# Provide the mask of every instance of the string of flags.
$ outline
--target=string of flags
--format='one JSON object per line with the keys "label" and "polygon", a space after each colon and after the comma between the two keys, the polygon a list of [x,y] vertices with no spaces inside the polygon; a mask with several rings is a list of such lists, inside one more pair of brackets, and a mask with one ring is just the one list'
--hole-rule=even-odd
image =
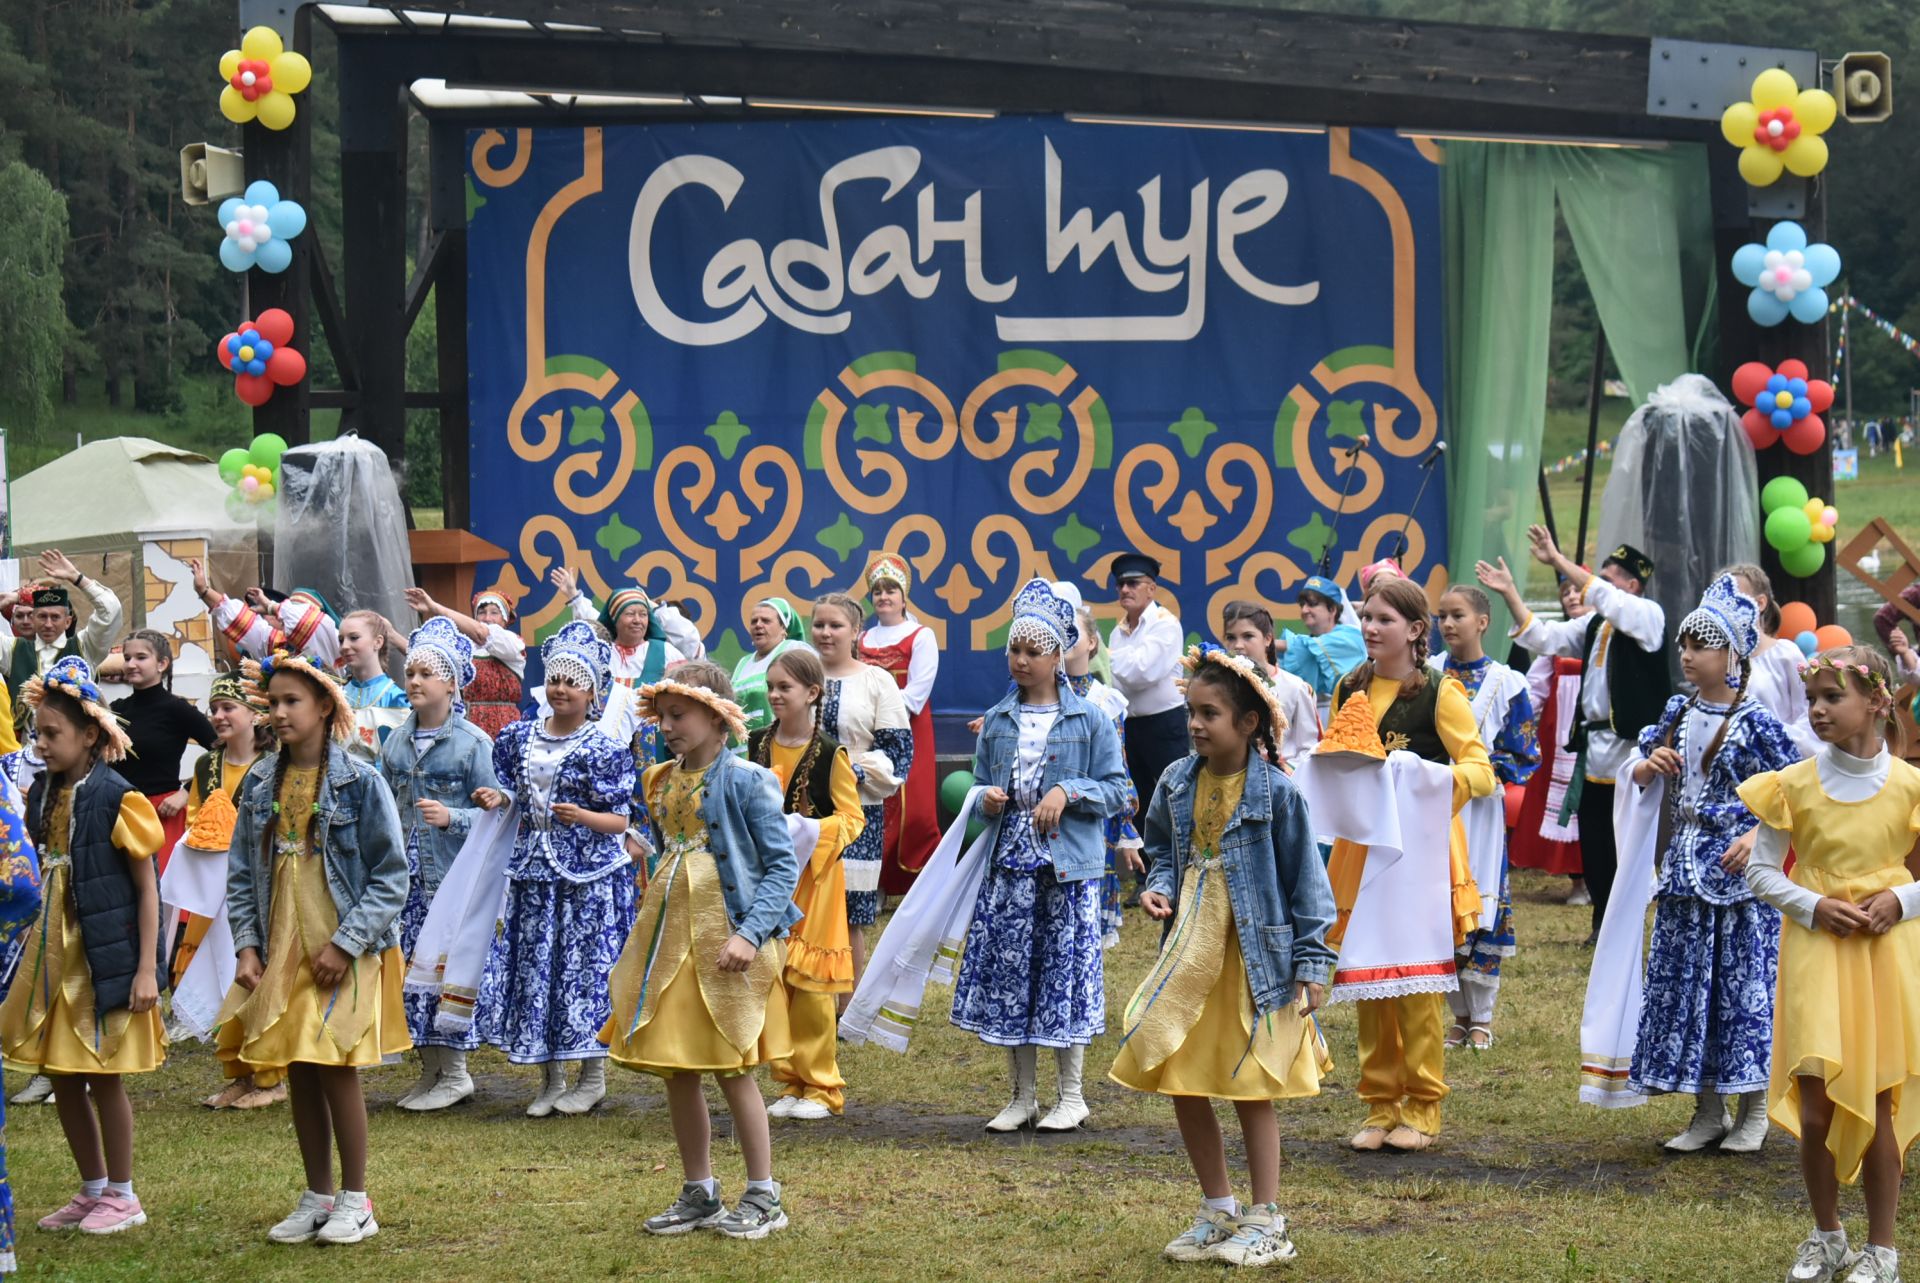
{"label": "string of flags", "polygon": [[[1557,475],[1584,465],[1587,460],[1587,450],[1583,448],[1574,454],[1565,456],[1556,461],[1543,465],[1543,470],[1550,475]],[[1610,441],[1602,440],[1597,447],[1597,455],[1603,458],[1611,454],[1612,445]]]}
{"label": "string of flags", "polygon": [[[1920,339],[1906,332],[1848,293],[1831,304],[1829,311],[1833,314],[1839,314],[1843,309],[1856,312],[1873,324],[1882,332],[1909,352],[1920,357]],[[1846,358],[1845,344],[1841,342],[1836,346],[1835,368]]]}

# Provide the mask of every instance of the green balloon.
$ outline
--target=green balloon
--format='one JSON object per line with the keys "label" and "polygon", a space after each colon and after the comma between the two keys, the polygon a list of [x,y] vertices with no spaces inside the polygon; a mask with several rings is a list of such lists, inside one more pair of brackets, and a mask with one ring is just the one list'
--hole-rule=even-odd
{"label": "green balloon", "polygon": [[1809,542],[1799,547],[1781,553],[1780,559],[1783,570],[1790,576],[1803,579],[1811,577],[1819,572],[1824,564],[1826,551],[1823,545]]}
{"label": "green balloon", "polygon": [[1804,485],[1793,477],[1779,476],[1768,482],[1761,493],[1761,504],[1764,513],[1771,514],[1783,508],[1804,508],[1810,497]]}
{"label": "green balloon", "polygon": [[[256,436],[253,440],[248,451],[248,461],[255,465],[277,473],[278,465],[281,457],[288,448],[288,443],[277,433],[264,433]],[[1803,496],[1801,502],[1803,506],[1806,500]]]}
{"label": "green balloon", "polygon": [[1810,519],[1802,508],[1782,507],[1770,512],[1765,521],[1764,532],[1768,544],[1783,555],[1809,545],[1812,527]]}
{"label": "green balloon", "polygon": [[[965,840],[970,844],[979,838],[986,828],[986,822],[976,816],[969,821],[965,836]],[[1918,697],[1916,702],[1920,702]]]}
{"label": "green balloon", "polygon": [[975,778],[971,770],[959,769],[948,774],[941,782],[939,792],[939,800],[942,806],[949,814],[958,815],[965,802],[967,792],[975,785]]}
{"label": "green balloon", "polygon": [[223,481],[230,485],[234,485],[240,480],[242,468],[252,461],[248,449],[233,447],[224,452],[218,460],[218,471]]}

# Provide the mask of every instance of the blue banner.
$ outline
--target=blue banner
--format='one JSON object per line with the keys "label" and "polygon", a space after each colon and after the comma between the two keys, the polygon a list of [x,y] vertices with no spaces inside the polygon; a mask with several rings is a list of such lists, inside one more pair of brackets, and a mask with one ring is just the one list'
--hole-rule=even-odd
{"label": "blue banner", "polygon": [[825,590],[863,591],[869,557],[895,551],[911,564],[910,607],[944,646],[936,709],[974,713],[1006,689],[1002,644],[1014,594],[1031,576],[1073,580],[1104,623],[1117,615],[1108,566],[1124,550],[1159,558],[1165,595],[1195,637],[1213,637],[1225,602],[1243,597],[1285,604],[1331,545],[1333,574],[1351,586],[1361,565],[1396,552],[1422,583],[1446,563],[1444,469],[1432,466],[1442,369],[1438,158],[1429,145],[1378,131],[1263,131],[1021,118],[983,120],[897,118],[473,132],[468,186],[472,529],[511,551],[493,579],[520,599],[529,637],[559,621],[565,608],[546,578],[556,562],[573,566],[596,597],[636,581],[653,596],[685,601],[724,667],[744,652],[746,610],[769,594],[805,604]]}

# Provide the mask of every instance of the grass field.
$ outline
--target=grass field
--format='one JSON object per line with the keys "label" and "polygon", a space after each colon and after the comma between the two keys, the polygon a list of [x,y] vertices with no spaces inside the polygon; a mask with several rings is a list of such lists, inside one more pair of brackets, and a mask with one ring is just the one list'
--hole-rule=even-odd
{"label": "grass field", "polygon": [[[1183,1226],[1198,1198],[1165,1100],[1136,1095],[1106,1080],[1115,1038],[1102,1038],[1088,1055],[1089,1130],[1061,1138],[989,1137],[980,1126],[1005,1100],[1004,1056],[945,1024],[946,993],[934,990],[918,1042],[906,1057],[867,1047],[845,1049],[848,1116],[820,1124],[774,1122],[776,1173],[785,1183],[792,1228],[757,1245],[702,1235],[650,1240],[638,1223],[676,1196],[680,1172],[658,1082],[615,1069],[609,1101],[586,1119],[524,1119],[535,1076],[488,1052],[474,1057],[481,1096],[445,1115],[420,1117],[390,1107],[414,1076],[412,1066],[368,1073],[378,1238],[353,1249],[275,1248],[263,1236],[300,1190],[300,1169],[286,1109],[214,1116],[193,1103],[216,1084],[211,1055],[195,1044],[134,1086],[139,1129],[137,1184],[153,1221],[144,1229],[105,1239],[52,1238],[30,1224],[68,1196],[75,1177],[51,1107],[14,1107],[9,1135],[13,1190],[21,1212],[21,1277],[93,1283],[169,1279],[430,1281],[485,1278],[763,1280],[1167,1279],[1217,1277],[1217,1267],[1165,1265],[1157,1249]],[[1290,1277],[1335,1283],[1504,1279],[1735,1283],[1780,1278],[1806,1225],[1792,1140],[1776,1130],[1759,1158],[1664,1156],[1657,1142],[1683,1128],[1692,1100],[1668,1097],[1641,1109],[1601,1112],[1576,1103],[1577,1027],[1587,965],[1587,912],[1559,905],[1565,882],[1522,873],[1513,883],[1522,952],[1510,962],[1491,1053],[1450,1056],[1445,1136],[1425,1155],[1352,1155],[1343,1144],[1365,1113],[1353,1095],[1354,1011],[1338,1006],[1324,1021],[1338,1066],[1323,1096],[1280,1106],[1285,1149],[1280,1198],[1302,1253]],[[1108,1009],[1116,1013],[1148,966],[1157,932],[1134,914],[1108,964]],[[723,1115],[716,1118],[716,1172],[731,1197],[744,1179]],[[1864,1231],[1857,1191],[1842,1202],[1856,1235]],[[1042,1057],[1042,1100],[1051,1099],[1052,1064]]]}

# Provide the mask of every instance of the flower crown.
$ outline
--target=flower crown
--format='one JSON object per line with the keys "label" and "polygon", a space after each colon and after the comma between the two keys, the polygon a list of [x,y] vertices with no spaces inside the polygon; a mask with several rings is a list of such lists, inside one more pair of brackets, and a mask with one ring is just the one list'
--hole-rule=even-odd
{"label": "flower crown", "polygon": [[638,692],[638,709],[640,717],[649,721],[658,722],[657,700],[663,695],[679,695],[693,700],[705,706],[722,720],[731,736],[745,741],[747,735],[747,719],[744,710],[735,702],[706,687],[666,679],[641,687]]}
{"label": "flower crown", "polygon": [[31,678],[21,686],[21,694],[28,706],[38,711],[48,689],[57,690],[75,699],[81,706],[86,716],[98,726],[102,733],[100,759],[111,764],[123,759],[131,752],[131,742],[122,720],[108,708],[85,660],[77,656],[66,656],[56,661],[43,676]]}
{"label": "flower crown", "polygon": [[1885,677],[1865,662],[1844,662],[1828,651],[1798,666],[1802,682],[1810,684],[1820,673],[1829,672],[1834,674],[1842,689],[1847,689],[1849,675],[1855,675],[1864,680],[1870,690],[1891,699],[1891,690]]}
{"label": "flower crown", "polygon": [[1281,705],[1277,688],[1250,659],[1210,643],[1191,647],[1180,660],[1187,677],[1175,682],[1183,692],[1203,667],[1215,666],[1226,669],[1249,685],[1261,699],[1270,713],[1272,732],[1276,739],[1289,727],[1289,721]]}
{"label": "flower crown", "polygon": [[315,665],[306,655],[293,653],[282,649],[258,660],[249,657],[241,660],[242,675],[264,693],[275,673],[286,671],[298,672],[310,678],[320,691],[322,700],[328,704],[327,728],[330,739],[345,742],[353,738],[355,718],[340,680],[337,676]]}

